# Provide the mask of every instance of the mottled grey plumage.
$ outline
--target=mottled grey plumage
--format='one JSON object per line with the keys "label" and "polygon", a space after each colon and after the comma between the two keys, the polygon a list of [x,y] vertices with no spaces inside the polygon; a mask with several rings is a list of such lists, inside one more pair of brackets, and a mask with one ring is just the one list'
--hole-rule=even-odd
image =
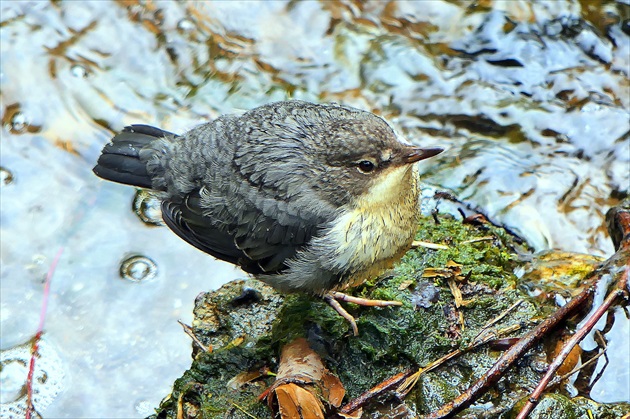
{"label": "mottled grey plumage", "polygon": [[442,149],[421,149],[402,144],[384,120],[370,113],[334,104],[318,105],[300,101],[285,101],[262,106],[239,116],[228,115],[199,126],[180,136],[151,127],[139,125],[128,127],[105,147],[94,171],[97,175],[109,180],[162,191],[162,211],[165,222],[179,236],[197,248],[218,258],[238,265],[283,292],[299,291],[319,295],[357,281],[357,276],[376,272],[400,256],[409,245],[413,236],[418,194],[410,163],[437,154]]}

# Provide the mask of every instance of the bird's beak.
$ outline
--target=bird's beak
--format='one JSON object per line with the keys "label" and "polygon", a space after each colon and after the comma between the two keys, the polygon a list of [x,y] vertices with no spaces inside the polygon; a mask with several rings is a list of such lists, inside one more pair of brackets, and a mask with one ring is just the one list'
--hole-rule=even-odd
{"label": "bird's beak", "polygon": [[407,164],[415,163],[415,162],[432,157],[444,151],[444,149],[439,147],[431,148],[425,148],[409,146],[406,149],[403,155],[403,162]]}

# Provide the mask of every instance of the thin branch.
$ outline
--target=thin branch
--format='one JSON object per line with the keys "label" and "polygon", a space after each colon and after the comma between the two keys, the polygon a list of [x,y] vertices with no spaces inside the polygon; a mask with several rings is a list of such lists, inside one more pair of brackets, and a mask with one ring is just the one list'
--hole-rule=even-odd
{"label": "thin branch", "polygon": [[576,367],[571,371],[560,377],[559,376],[558,382],[561,382],[568,378],[572,375],[584,369],[588,366],[596,361],[606,353],[606,349],[604,349],[592,358],[583,364],[577,367]]}
{"label": "thin branch", "polygon": [[[613,290],[591,316],[584,322],[582,327],[567,341],[552,363],[550,364],[547,372],[541,380],[515,419],[525,419],[534,408],[548,384],[574,347],[591,332],[594,326],[613,304],[616,300],[626,295],[625,287],[620,287]],[[625,270],[621,279],[621,284],[627,283],[628,275],[630,271],[630,267],[626,266]]]}
{"label": "thin branch", "polygon": [[194,333],[194,332],[191,327],[182,322],[182,321],[178,320],[178,322],[182,327],[184,331],[204,352],[209,352],[213,351],[207,347],[198,339]]}
{"label": "thin branch", "polygon": [[595,292],[596,285],[592,284],[551,316],[543,321],[538,326],[528,333],[513,346],[505,352],[493,366],[469,388],[459,396],[439,409],[426,416],[425,419],[436,419],[447,418],[466,408],[491,387],[498,382],[505,372],[509,368],[520,359],[522,355],[541,339],[551,330],[557,326],[571,314],[583,307],[588,300]]}
{"label": "thin branch", "polygon": [[455,350],[432,362],[428,365],[415,371],[409,370],[389,378],[361,395],[344,406],[340,411],[341,413],[350,414],[356,411],[386,392],[394,389],[400,398],[406,396],[416,383],[419,377],[423,374],[432,371],[441,365],[465,352],[469,351],[490,341],[498,335],[509,333],[519,329],[520,325],[514,325],[505,329],[492,333],[486,333],[488,328],[495,324],[521,304],[524,300],[519,300],[503,312],[496,317],[492,319],[484,326],[482,331],[466,348]]}
{"label": "thin branch", "polygon": [[389,391],[399,386],[404,381],[414,374],[414,370],[408,370],[391,377],[361,395],[344,406],[340,409],[340,413],[349,414],[353,413],[367,404],[372,400]]}

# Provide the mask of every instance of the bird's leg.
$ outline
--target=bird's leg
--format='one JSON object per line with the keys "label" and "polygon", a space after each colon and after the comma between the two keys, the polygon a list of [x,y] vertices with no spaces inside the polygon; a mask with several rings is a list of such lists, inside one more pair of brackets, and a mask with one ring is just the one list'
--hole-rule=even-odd
{"label": "bird's leg", "polygon": [[397,301],[373,300],[359,297],[354,297],[344,293],[334,291],[329,294],[336,300],[353,303],[358,305],[374,307],[395,306],[400,306],[403,304],[401,302]]}
{"label": "bird's leg", "polygon": [[350,323],[355,337],[358,335],[358,328],[356,324],[355,318],[344,309],[338,301],[350,302],[358,305],[375,307],[392,306],[399,306],[403,303],[396,301],[372,300],[363,298],[355,297],[339,292],[333,291],[324,295],[323,299],[343,317]]}
{"label": "bird's leg", "polygon": [[324,301],[325,301],[340,315],[348,321],[351,325],[353,332],[354,336],[358,336],[358,328],[354,317],[344,309],[331,293],[330,293],[323,296]]}

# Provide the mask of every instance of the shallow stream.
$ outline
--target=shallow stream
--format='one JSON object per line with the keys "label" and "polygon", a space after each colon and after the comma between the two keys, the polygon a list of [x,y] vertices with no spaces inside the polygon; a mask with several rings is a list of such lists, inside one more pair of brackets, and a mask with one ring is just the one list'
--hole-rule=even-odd
{"label": "shallow stream", "polygon": [[[1,259],[2,417],[23,417],[24,386],[30,347],[40,319],[44,279],[57,252],[62,251],[53,278],[43,340],[36,371],[35,406],[43,417],[142,417],[150,414],[190,362],[190,341],[176,321],[190,322],[194,297],[244,274],[191,248],[165,228],[145,225],[132,210],[134,190],[97,179],[91,171],[102,146],[125,125],[142,122],[178,133],[221,115],[289,98],[321,102],[337,101],[384,115],[410,142],[448,148],[444,154],[421,165],[424,181],[440,189],[449,190],[526,238],[537,250],[556,249],[608,256],[614,251],[604,225],[604,213],[630,191],[630,69],[630,4],[626,1],[419,1],[365,2],[353,1],[191,2],[129,1],[3,1],[0,5],[0,94],[2,114],[1,163]],[[626,375],[611,383],[604,378],[592,396],[601,401],[630,401],[630,384]],[[120,276],[122,262],[139,255],[128,263],[126,279]],[[617,338],[628,343],[628,330]]]}

